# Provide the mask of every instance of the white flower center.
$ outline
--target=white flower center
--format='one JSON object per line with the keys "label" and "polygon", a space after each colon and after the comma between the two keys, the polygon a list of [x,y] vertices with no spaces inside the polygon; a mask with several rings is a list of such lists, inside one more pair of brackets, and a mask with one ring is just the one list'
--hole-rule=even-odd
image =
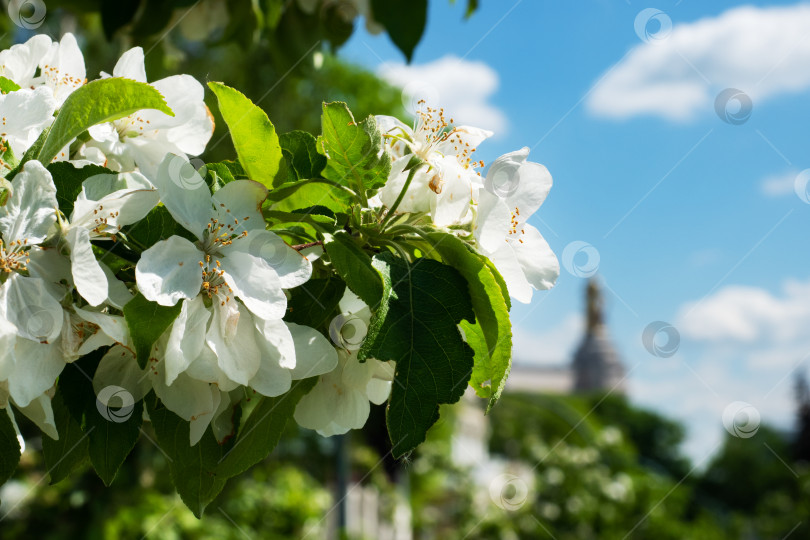
{"label": "white flower center", "polygon": [[[113,122],[115,128],[118,134],[119,138],[122,142],[127,138],[143,135],[145,131],[151,129],[151,120],[145,120],[136,113],[129,116]],[[158,129],[153,129],[154,133],[157,133]]]}
{"label": "white flower center", "polygon": [[[229,301],[233,292],[224,279],[224,272],[221,268],[220,258],[222,248],[231,245],[235,239],[248,237],[248,230],[238,231],[240,220],[234,217],[233,224],[227,221],[221,221],[216,218],[211,218],[204,234],[204,240],[198,244],[204,255],[204,260],[199,261],[203,279],[202,292],[210,298],[217,296],[221,293],[225,295],[225,300],[221,301],[222,305]],[[225,204],[220,204],[226,215],[230,214],[230,210],[225,208]],[[245,217],[240,221],[245,222],[250,217]]]}

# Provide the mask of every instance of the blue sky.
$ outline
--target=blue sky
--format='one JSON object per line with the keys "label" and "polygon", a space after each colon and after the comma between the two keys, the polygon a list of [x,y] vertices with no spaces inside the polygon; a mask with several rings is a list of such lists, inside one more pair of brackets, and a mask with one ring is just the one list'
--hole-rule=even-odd
{"label": "blue sky", "polygon": [[[630,0],[483,2],[480,10],[465,22],[463,3],[432,0],[427,28],[409,69],[386,35],[373,36],[360,29],[342,50],[342,55],[404,85],[410,81],[454,114],[453,106],[464,111],[464,121],[498,128],[499,135],[480,146],[478,155],[488,163],[501,154],[527,145],[533,149],[529,159],[546,164],[555,179],[551,194],[533,221],[561,259],[566,246],[577,240],[591,244],[599,254],[599,275],[607,287],[608,323],[629,370],[630,397],[686,422],[691,432],[687,450],[697,462],[709,455],[723,434],[722,414],[731,403],[742,400],[756,407],[765,422],[787,428],[793,424],[791,375],[810,351],[810,268],[810,207],[794,190],[798,173],[810,167],[808,148],[810,117],[810,41],[805,42],[810,13],[807,3],[661,1],[652,6],[664,13],[636,33],[636,18],[649,5]],[[536,294],[532,304],[513,306],[518,359],[537,363],[564,363],[578,338],[584,280],[564,268],[555,290]],[[678,352],[670,358],[655,357],[642,346],[641,334],[649,322],[669,321],[682,335]],[[738,126],[722,121],[715,110],[715,96],[728,87],[740,89],[753,102],[749,118]],[[582,254],[567,265],[575,271],[586,257]],[[733,117],[740,102],[731,101],[726,111]]]}

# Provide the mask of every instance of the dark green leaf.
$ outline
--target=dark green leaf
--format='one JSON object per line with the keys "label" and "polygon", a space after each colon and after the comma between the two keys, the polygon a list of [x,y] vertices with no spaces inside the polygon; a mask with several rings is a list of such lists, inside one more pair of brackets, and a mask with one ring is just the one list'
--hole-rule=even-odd
{"label": "dark green leaf", "polygon": [[378,270],[372,266],[371,259],[369,255],[359,247],[353,237],[344,231],[339,231],[332,235],[324,234],[324,247],[336,272],[356,295],[374,310],[379,304],[383,296],[383,287],[382,278]]}
{"label": "dark green leaf", "polygon": [[82,190],[82,184],[84,180],[93,176],[101,174],[116,174],[115,172],[104,167],[96,165],[87,165],[81,168],[75,167],[71,162],[55,162],[47,165],[47,169],[51,173],[57,192],[57,200],[59,205],[59,209],[68,217],[71,215],[76,198]]}
{"label": "dark green leaf", "polygon": [[419,259],[412,264],[388,253],[373,257],[373,264],[382,274],[385,286],[383,301],[372,319],[365,342],[359,353],[359,359],[375,358],[382,361],[396,360],[396,371],[387,413],[387,424],[395,458],[402,456],[424,441],[427,431],[439,418],[439,404],[455,402],[463,395],[473,367],[473,350],[464,342],[457,326],[463,319],[475,321],[466,281],[456,269],[431,259]]}
{"label": "dark green leaf", "polygon": [[185,229],[177,224],[165,206],[157,206],[150,211],[142,220],[125,230],[125,235],[139,244],[145,249],[147,249],[159,241],[166,239],[176,234],[185,235]]}
{"label": "dark green leaf", "polygon": [[151,85],[122,78],[109,78],[92,81],[82,86],[69,95],[60,109],[41,150],[35,158],[44,164],[49,164],[68,143],[91,126],[125,117],[139,110],[148,109],[155,109],[174,117],[160,92]]}
{"label": "dark green leaf", "polygon": [[345,283],[338,278],[317,278],[310,280],[304,284],[291,290],[291,296],[287,306],[287,313],[284,318],[288,322],[319,328],[328,323],[334,315],[337,306],[345,291]]}
{"label": "dark green leaf", "polygon": [[322,124],[323,135],[318,139],[318,151],[328,159],[322,174],[325,178],[349,187],[359,194],[363,193],[367,190],[382,187],[387,180],[391,167],[391,161],[387,152],[383,152],[383,140],[374,118],[370,116],[358,124],[344,102],[323,103]]}
{"label": "dark green leaf", "polygon": [[[105,350],[97,350],[68,365],[60,376],[58,389],[61,393],[63,403],[75,423],[80,424],[87,441],[87,454],[80,451],[71,460],[75,463],[69,463],[66,467],[65,475],[77,464],[75,462],[85,455],[89,455],[92,466],[105,485],[110,485],[119,469],[139,438],[142,421],[143,404],[141,400],[129,407],[129,403],[123,400],[133,397],[122,388],[109,387],[100,391],[97,397],[92,384],[92,380],[99,363],[104,354]],[[78,435],[74,433],[71,438],[75,441]],[[80,444],[76,450],[83,450]]]}
{"label": "dark green leaf", "polygon": [[7,410],[0,409],[0,486],[2,486],[12,475],[16,469],[21,455],[20,448],[15,429]]}
{"label": "dark green leaf", "polygon": [[221,83],[211,82],[208,85],[217,97],[221,113],[227,125],[241,165],[250,179],[261,183],[269,188],[273,186],[273,181],[277,174],[283,157],[281,148],[275,128],[263,110],[254,104],[243,94]]}
{"label": "dark green leaf", "polygon": [[148,411],[159,445],[169,458],[169,465],[172,481],[177,491],[188,508],[199,518],[206,507],[224,487],[227,477],[217,474],[217,468],[226,449],[218,444],[211,429],[207,429],[202,438],[194,447],[190,446],[189,422],[182,419],[167,409],[156,400],[147,398]]}
{"label": "dark green leaf", "polygon": [[61,388],[58,388],[52,402],[55,423],[59,436],[58,441],[46,436],[42,437],[42,443],[44,462],[50,476],[51,484],[57,483],[66,477],[88,458],[88,447],[89,439],[83,432],[81,426],[70,413],[64,401]]}
{"label": "dark green leaf", "polygon": [[296,178],[300,180],[315,178],[319,177],[326,164],[326,158],[317,152],[316,141],[315,137],[309,133],[304,131],[292,131],[279,135],[279,141],[284,155],[288,160],[290,165],[295,174]]}
{"label": "dark green leaf", "polygon": [[126,390],[120,389],[119,394],[111,398],[107,403],[95,402],[85,410],[85,431],[88,435],[89,441],[88,452],[92,466],[105,485],[109,486],[115,478],[118,470],[134,447],[140,435],[140,430],[143,419],[143,400],[136,402],[130,408],[128,403],[122,403],[120,394],[127,394]]}
{"label": "dark green leaf", "polygon": [[392,41],[402,52],[410,63],[415,48],[422,36],[426,25],[428,0],[370,0],[374,19],[385,27]]}
{"label": "dark green leaf", "polygon": [[139,366],[145,368],[153,345],[180,313],[181,306],[179,302],[174,306],[162,306],[154,302],[150,302],[139,293],[124,306],[123,313],[129,329]]}
{"label": "dark green leaf", "polygon": [[230,449],[223,457],[216,469],[216,474],[227,477],[236,476],[266,458],[278,443],[288,420],[292,417],[299,400],[314,387],[318,379],[314,377],[300,381],[296,381],[288,392],[276,397],[263,397],[248,417]]}
{"label": "dark green leaf", "polygon": [[481,365],[479,354],[470,383],[480,396],[490,398],[487,411],[496,403],[502,392],[511,368],[512,334],[508,307],[505,302],[498,280],[487,265],[487,259],[476,253],[465,243],[452,234],[435,232],[427,234],[433,244],[433,248],[440,254],[443,261],[457,269],[467,281],[469,294],[478,324],[486,340],[485,352],[489,358],[485,365]]}

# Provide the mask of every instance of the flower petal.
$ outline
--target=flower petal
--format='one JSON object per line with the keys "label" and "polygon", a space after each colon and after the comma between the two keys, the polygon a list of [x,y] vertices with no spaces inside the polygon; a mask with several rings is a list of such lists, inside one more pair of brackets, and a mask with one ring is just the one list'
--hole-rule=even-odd
{"label": "flower petal", "polygon": [[265,230],[265,224],[261,212],[262,202],[266,199],[268,191],[266,187],[257,182],[248,180],[236,180],[227,184],[213,194],[212,199],[218,215],[219,223],[233,225],[235,234],[239,234],[244,230]]}
{"label": "flower petal", "polygon": [[216,353],[218,365],[228,378],[244,386],[248,386],[250,380],[258,371],[260,364],[260,352],[255,339],[255,328],[252,315],[246,310],[240,307],[234,299],[221,302],[215,300],[213,320],[206,335],[206,343]]}
{"label": "flower petal", "polygon": [[178,236],[173,236],[168,239],[159,242],[142,253],[139,261],[136,266],[136,282],[141,293],[149,300],[165,306],[174,306],[179,300],[193,298],[198,295],[202,286],[202,277],[199,264],[204,259],[204,255],[189,241]]}
{"label": "flower petal", "polygon": [[552,288],[559,276],[560,270],[558,259],[539,231],[534,227],[528,224],[523,225],[522,243],[514,241],[511,244],[528,282],[538,290],[544,290]]}
{"label": "flower petal", "polygon": [[0,207],[0,229],[5,244],[9,245],[13,242],[36,244],[41,242],[47,237],[49,230],[56,221],[56,210],[58,206],[56,198],[56,189],[50,174],[38,161],[32,160],[23,165],[23,169],[15,178],[12,183],[12,194],[5,206]]}
{"label": "flower petal", "polygon": [[159,166],[154,182],[159,191],[160,199],[175,220],[201,240],[203,232],[207,227],[214,215],[211,196],[208,186],[190,163],[183,157],[172,154],[167,154]]}
{"label": "flower petal", "polygon": [[142,47],[133,47],[121,55],[113,70],[113,76],[126,78],[141,82],[147,82],[144,58],[144,53]]}
{"label": "flower petal", "polygon": [[273,232],[262,229],[252,231],[245,237],[235,240],[232,245],[228,247],[226,253],[230,254],[234,251],[240,251],[262,260],[274,270],[278,277],[282,288],[288,289],[296,287],[304,283],[310,279],[312,272],[312,266],[310,260],[287,244],[284,240]]}
{"label": "flower petal", "polygon": [[14,370],[8,379],[10,396],[19,407],[25,407],[54,385],[56,379],[66,365],[58,344],[42,344],[26,339],[16,339],[14,352],[16,361]]}
{"label": "flower petal", "polygon": [[296,363],[295,368],[291,370],[292,380],[298,380],[330,372],[338,365],[338,353],[332,344],[319,332],[312,328],[291,323],[285,323],[288,327],[295,343],[295,351]]}
{"label": "flower petal", "polygon": [[116,345],[109,350],[101,360],[96,370],[93,380],[93,387],[97,396],[106,386],[119,386],[128,391],[136,402],[142,399],[152,389],[147,371],[149,368],[141,370],[132,351],[120,345]]}
{"label": "flower petal", "polygon": [[233,249],[226,252],[227,256],[220,260],[226,283],[251,312],[262,319],[281,319],[286,312],[287,300],[282,289],[282,284],[276,271],[263,259],[248,253]]}
{"label": "flower petal", "polygon": [[197,295],[196,297],[183,301],[180,313],[173,323],[166,348],[164,365],[166,374],[166,384],[169,385],[199,357],[205,345],[205,338],[207,327],[211,314],[205,306],[201,296]]}
{"label": "flower petal", "polygon": [[67,232],[66,240],[70,248],[71,269],[74,284],[80,295],[92,306],[97,306],[103,303],[108,297],[109,289],[106,275],[102,269],[92,250],[89,230],[81,227],[70,227]]}
{"label": "flower petal", "polygon": [[16,327],[17,335],[27,341],[47,343],[53,343],[61,333],[63,321],[63,310],[58,300],[51,295],[46,283],[38,278],[26,277],[13,273],[0,288],[0,320],[5,319]]}

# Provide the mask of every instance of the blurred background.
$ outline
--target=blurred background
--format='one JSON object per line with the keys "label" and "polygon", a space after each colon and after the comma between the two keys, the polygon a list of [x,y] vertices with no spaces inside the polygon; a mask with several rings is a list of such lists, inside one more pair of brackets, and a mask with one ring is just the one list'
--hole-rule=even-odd
{"label": "blurred background", "polygon": [[[529,145],[532,159],[549,167],[556,185],[533,221],[561,260],[558,286],[513,309],[515,365],[505,396],[489,416],[472,396],[445,410],[425,444],[406,461],[391,461],[382,408],[375,409],[366,428],[343,437],[323,438],[293,425],[269,460],[231,481],[198,521],[172,491],[164,455],[144,436],[109,489],[86,467],[52,487],[32,438],[14,479],[0,489],[0,538],[345,538],[761,539],[810,538],[810,394],[805,374],[810,352],[810,170],[805,127],[810,121],[810,3],[660,0],[654,8],[629,0],[547,1],[439,0],[389,3],[406,6],[399,19],[381,15],[378,0],[32,0],[3,2],[9,17],[0,16],[3,49],[36,33],[77,34],[90,78],[112,69],[123,50],[143,46],[150,82],[180,72],[234,86],[264,108],[280,132],[298,129],[320,132],[320,101],[346,100],[356,117],[389,113],[408,121],[420,99],[444,108],[457,122],[494,130],[476,155],[488,163],[505,152]],[[204,161],[218,161],[235,155],[219,118]]]}

